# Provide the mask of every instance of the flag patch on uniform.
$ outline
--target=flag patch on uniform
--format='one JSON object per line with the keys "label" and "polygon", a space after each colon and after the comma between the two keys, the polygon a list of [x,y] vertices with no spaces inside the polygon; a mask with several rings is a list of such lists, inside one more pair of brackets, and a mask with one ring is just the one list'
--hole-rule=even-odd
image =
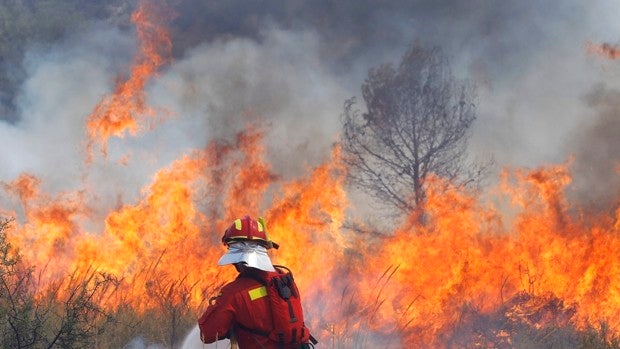
{"label": "flag patch on uniform", "polygon": [[265,286],[261,286],[261,287],[256,288],[248,291],[249,295],[251,300],[254,300],[267,296],[267,290]]}

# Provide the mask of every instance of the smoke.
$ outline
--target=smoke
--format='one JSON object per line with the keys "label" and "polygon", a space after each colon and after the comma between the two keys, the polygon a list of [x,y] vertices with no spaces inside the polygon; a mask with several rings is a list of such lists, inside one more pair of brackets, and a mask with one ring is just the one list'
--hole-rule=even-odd
{"label": "smoke", "polygon": [[[43,179],[40,189],[46,192],[84,191],[94,214],[91,230],[98,230],[109,209],[135,200],[156,171],[214,139],[233,141],[233,134],[250,124],[266,129],[267,158],[275,174],[292,179],[325,160],[340,131],[340,116],[345,99],[357,95],[369,68],[385,63],[397,64],[404,50],[414,40],[442,47],[457,78],[471,81],[478,88],[477,119],[469,144],[472,157],[495,158],[497,171],[503,167],[534,167],[575,157],[575,194],[586,203],[606,204],[617,185],[617,177],[614,133],[605,133],[616,114],[610,98],[593,97],[619,89],[620,62],[592,55],[585,44],[620,41],[620,25],[613,14],[618,13],[620,5],[611,1],[584,3],[580,1],[521,2],[395,1],[378,3],[371,1],[321,3],[301,1],[252,4],[232,0],[223,4],[184,0],[175,3],[176,18],[170,27],[175,58],[146,85],[147,103],[158,111],[158,122],[136,134],[110,140],[108,157],[97,154],[94,163],[84,165],[85,120],[103,96],[113,91],[116,81],[127,75],[137,43],[133,32],[111,20],[97,22],[52,44],[29,48],[21,67],[26,76],[17,90],[15,122],[0,122],[0,182],[11,182],[24,171]],[[13,207],[6,196],[0,196],[2,207]],[[594,146],[602,150],[592,156]],[[132,5],[118,11],[131,11]],[[355,200],[363,204],[364,196]]]}
{"label": "smoke", "polygon": [[23,63],[28,76],[21,86],[16,100],[18,104],[19,120],[15,123],[0,122],[0,158],[2,162],[0,169],[0,181],[8,182],[13,180],[22,173],[28,173],[44,179],[42,189],[51,193],[73,190],[80,186],[84,169],[82,165],[84,156],[82,142],[84,135],[84,119],[101,94],[105,93],[115,76],[109,73],[119,69],[122,61],[127,59],[132,52],[130,39],[113,28],[97,26],[88,33],[75,35],[51,49],[39,49],[29,51]]}
{"label": "smoke", "polygon": [[[172,123],[186,125],[186,138],[197,146],[201,146],[210,139],[231,139],[235,133],[254,121],[259,120],[258,126],[265,128],[271,162],[279,173],[295,176],[302,174],[305,166],[316,164],[324,160],[339,131],[338,118],[342,102],[348,95],[337,79],[329,74],[317,55],[318,38],[311,32],[284,31],[273,27],[264,29],[264,40],[260,43],[242,38],[203,44],[187,52],[186,56],[176,62],[153,89],[153,102],[165,109],[178,111]],[[164,138],[168,128],[159,136]]]}
{"label": "smoke", "polygon": [[597,85],[585,99],[592,108],[594,114],[592,118],[584,123],[582,127],[575,131],[570,141],[573,147],[575,156],[574,162],[575,178],[575,194],[585,207],[599,211],[618,205],[618,194],[620,190],[620,95],[620,90],[602,85]]}
{"label": "smoke", "polygon": [[[391,1],[385,2],[363,1],[327,3],[300,1],[280,3],[274,2],[250,5],[233,1],[217,6],[195,1],[183,1],[179,7],[178,26],[190,29],[178,35],[182,42],[176,52],[181,52],[201,42],[211,42],[223,37],[248,38],[261,46],[265,41],[264,23],[272,23],[285,32],[312,32],[315,37],[314,52],[329,75],[335,78],[347,97],[360,95],[359,88],[369,68],[385,63],[397,63],[406,46],[413,40],[442,47],[449,59],[457,78],[468,79],[478,86],[478,119],[470,145],[473,154],[493,157],[500,166],[534,167],[551,162],[563,162],[576,150],[567,140],[591,115],[591,106],[584,102],[584,97],[599,82],[613,83],[614,75],[602,70],[600,59],[594,59],[586,53],[586,42],[616,42],[620,35],[620,27],[614,15],[618,10],[618,4],[611,1],[588,3],[580,1],[511,1],[497,2],[485,0],[465,2],[445,0],[441,1]],[[338,99],[332,109],[337,111],[343,101]],[[337,113],[333,113],[330,122],[337,123]],[[204,17],[202,25],[196,25],[197,17]],[[608,65],[606,69],[616,70],[614,66]]]}
{"label": "smoke", "polygon": [[145,343],[144,339],[140,337],[138,337],[129,342],[128,344],[123,347],[123,349],[163,349],[166,347],[165,346],[157,344],[153,344],[147,345],[149,344]]}
{"label": "smoke", "polygon": [[[601,65],[586,53],[584,43],[618,40],[620,29],[612,15],[619,5],[610,2],[585,3],[578,1],[522,2],[394,1],[378,3],[372,1],[328,3],[304,2],[273,2],[257,4],[235,1],[219,4],[186,0],[176,3],[177,16],[172,26],[175,61],[150,86],[149,103],[158,105],[173,115],[153,132],[117,142],[117,152],[140,158],[139,149],[155,146],[165,160],[149,160],[156,167],[173,158],[184,149],[201,146],[212,138],[226,138],[252,119],[258,119],[270,129],[269,142],[271,160],[278,171],[297,176],[307,164],[318,163],[339,132],[339,115],[345,98],[359,95],[359,87],[369,68],[384,63],[396,63],[412,39],[443,47],[458,78],[468,79],[479,87],[478,121],[471,143],[472,152],[493,155],[500,165],[535,166],[542,163],[563,161],[569,156],[564,139],[590,115],[582,97],[598,82],[613,83],[614,75],[601,73]],[[29,51],[23,64],[27,75],[16,97],[19,123],[0,125],[3,143],[1,178],[6,180],[23,171],[49,174],[49,169],[63,163],[46,185],[62,189],[62,180],[74,184],[79,162],[83,120],[101,95],[111,90],[114,80],[130,60],[132,33],[111,28],[111,20],[84,34],[69,36],[46,52]],[[134,173],[133,169],[108,165],[99,173],[115,172]]]}
{"label": "smoke", "polygon": [[93,164],[84,165],[85,119],[102,96],[112,90],[116,77],[125,74],[133,48],[132,35],[98,27],[89,32],[79,35],[50,51],[31,52],[25,64],[30,77],[24,82],[19,97],[20,122],[13,124],[0,124],[0,137],[4,144],[0,150],[0,157],[5,165],[0,168],[0,180],[8,182],[24,171],[44,179],[42,189],[48,192],[87,189],[91,199],[102,215],[121,201],[133,201],[154,172],[194,149],[201,149],[212,139],[233,141],[235,133],[252,123],[266,130],[268,152],[275,171],[284,175],[299,176],[307,167],[324,160],[339,131],[337,120],[341,103],[348,95],[336,79],[327,73],[317,55],[317,37],[311,32],[291,32],[267,27],[262,43],[242,38],[203,44],[187,52],[158,75],[147,89],[148,103],[161,114],[161,122],[135,136],[111,139],[107,158],[98,153]]}
{"label": "smoke", "polygon": [[207,349],[228,348],[229,344],[225,341],[217,342],[209,344],[202,343],[200,336],[200,332],[198,326],[195,326],[188,334],[181,345],[180,349]]}

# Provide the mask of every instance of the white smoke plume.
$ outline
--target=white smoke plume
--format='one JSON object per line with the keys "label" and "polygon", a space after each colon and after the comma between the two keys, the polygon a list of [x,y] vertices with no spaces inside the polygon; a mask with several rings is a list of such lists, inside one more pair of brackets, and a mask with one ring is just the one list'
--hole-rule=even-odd
{"label": "white smoke plume", "polygon": [[205,44],[188,51],[185,56],[176,60],[156,77],[148,88],[148,103],[161,113],[161,123],[136,135],[111,139],[108,157],[97,155],[94,164],[84,165],[85,120],[101,96],[112,90],[116,75],[126,67],[130,58],[132,37],[113,30],[102,31],[97,29],[79,36],[52,51],[33,52],[27,62],[29,77],[24,83],[20,97],[20,121],[15,124],[0,124],[1,141],[0,157],[5,165],[0,168],[0,180],[8,182],[25,172],[44,178],[43,189],[50,193],[87,187],[103,213],[121,200],[132,201],[155,172],[193,149],[203,148],[209,140],[229,138],[255,120],[267,130],[266,140],[274,170],[282,174],[298,176],[309,166],[323,161],[337,137],[339,109],[347,94],[337,80],[326,72],[317,56],[317,37],[310,32],[288,32],[274,28],[266,29],[266,39],[260,44],[243,38]]}
{"label": "white smoke plume", "polygon": [[[10,181],[23,171],[45,177],[44,188],[53,191],[70,189],[82,180],[103,183],[101,197],[111,205],[120,196],[131,201],[151,173],[189,149],[201,147],[212,138],[226,138],[255,118],[268,128],[269,157],[276,172],[294,176],[303,172],[306,165],[322,162],[329,146],[337,139],[342,104],[346,98],[360,95],[359,88],[368,68],[389,62],[397,64],[407,44],[414,40],[443,47],[458,78],[469,79],[479,87],[478,119],[471,142],[471,152],[492,155],[500,165],[531,166],[566,160],[575,149],[569,138],[591,114],[584,98],[600,81],[611,87],[617,86],[619,65],[588,54],[584,47],[587,42],[618,42],[620,27],[613,15],[619,8],[612,0],[586,4],[578,1],[541,3],[478,1],[466,4],[450,1],[410,3],[395,2],[384,7],[362,1],[359,11],[349,13],[346,6],[330,9],[303,3],[297,20],[267,4],[257,22],[246,22],[252,7],[237,11],[234,2],[224,9],[239,16],[238,30],[219,39],[216,20],[214,33],[205,32],[202,41],[197,33],[177,34],[193,38],[180,43],[175,60],[148,85],[148,103],[160,108],[165,121],[150,131],[112,141],[109,159],[95,163],[91,169],[83,169],[84,120],[101,97],[112,90],[116,78],[128,69],[135,39],[130,31],[121,31],[101,23],[81,34],[73,35],[47,50],[30,50],[23,64],[28,75],[17,95],[17,123],[0,123],[1,154],[0,181]],[[179,23],[193,20],[182,16],[197,4],[181,1]],[[335,20],[341,14],[347,21]]]}

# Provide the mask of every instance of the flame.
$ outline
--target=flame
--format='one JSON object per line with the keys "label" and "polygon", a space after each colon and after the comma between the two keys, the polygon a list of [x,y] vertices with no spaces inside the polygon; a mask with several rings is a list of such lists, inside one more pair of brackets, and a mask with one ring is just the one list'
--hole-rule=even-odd
{"label": "flame", "polygon": [[[12,183],[5,183],[3,186],[8,193],[18,197],[21,203],[25,224],[19,228],[19,232],[15,234],[13,244],[19,248],[21,254],[34,264],[46,268],[47,281],[51,281],[56,277],[62,276],[71,263],[76,239],[80,233],[78,219],[87,215],[88,211],[83,204],[80,193],[61,193],[54,197],[42,192],[40,188],[41,180],[29,174],[23,174]],[[3,216],[16,216],[18,212],[1,210]],[[50,260],[56,260],[56,262],[50,265]]]}
{"label": "flame", "polygon": [[[599,220],[595,226],[589,226],[571,214],[562,190],[571,182],[566,164],[528,171],[517,170],[512,177],[505,172],[502,189],[520,209],[510,224],[506,224],[500,211],[452,188],[447,194],[439,189],[450,185],[439,178],[430,181],[430,188],[423,221],[416,213],[391,236],[381,241],[381,245],[370,248],[365,260],[348,280],[354,289],[359,326],[389,333],[403,333],[403,342],[409,345],[442,346],[461,320],[466,309],[473,308],[482,313],[490,313],[508,304],[523,294],[537,296],[554,295],[574,308],[574,322],[584,327],[592,319],[607,322],[616,332],[620,327],[620,290],[618,283],[620,276],[620,260],[615,252],[619,246],[617,216]],[[533,300],[530,309],[537,306]]]}
{"label": "flame", "polygon": [[620,47],[616,46],[606,43],[601,44],[587,43],[587,50],[589,53],[598,55],[605,58],[614,60],[620,58]]}
{"label": "flame", "polygon": [[[250,126],[230,143],[213,142],[205,148],[186,155],[156,173],[137,204],[124,204],[107,215],[103,232],[90,233],[80,229],[79,220],[90,215],[78,192],[51,196],[40,191],[41,180],[26,174],[3,187],[20,200],[25,223],[13,225],[11,240],[35,265],[44,265],[49,282],[75,269],[92,268],[118,276],[123,281],[110,307],[126,301],[138,309],[148,309],[147,295],[166,282],[178,282],[191,296],[192,305],[199,307],[209,293],[234,276],[232,268],[216,266],[217,260],[225,251],[220,241],[222,232],[234,218],[247,213],[256,216],[265,211],[270,236],[282,246],[272,254],[274,262],[289,266],[294,272],[306,303],[309,322],[321,340],[340,338],[344,346],[354,346],[355,334],[369,331],[392,339],[395,345],[442,346],[455,335],[455,325],[473,311],[491,315],[503,310],[507,322],[518,318],[535,326],[549,326],[545,319],[558,312],[553,321],[567,321],[583,327],[595,321],[605,321],[615,331],[620,330],[620,260],[616,252],[620,247],[620,208],[613,210],[615,215],[588,222],[572,208],[564,194],[571,181],[569,163],[530,170],[504,171],[498,192],[514,205],[510,217],[492,204],[460,190],[438,177],[431,178],[423,215],[415,212],[389,235],[379,237],[363,230],[353,233],[343,227],[349,204],[344,186],[346,168],[341,161],[337,147],[326,162],[309,170],[307,177],[285,181],[272,173],[264,158],[263,132]],[[510,332],[499,328],[493,340],[510,341]]]}
{"label": "flame", "polygon": [[[237,149],[229,145],[213,142],[206,148],[183,157],[155,174],[153,183],[143,189],[144,197],[134,205],[126,204],[107,215],[104,232],[90,233],[79,230],[78,219],[88,213],[84,202],[71,195],[53,197],[40,193],[38,186],[41,181],[26,173],[12,183],[5,184],[5,190],[18,196],[25,213],[25,225],[15,225],[12,242],[24,252],[28,260],[37,265],[46,265],[51,279],[75,269],[95,267],[102,272],[113,274],[128,280],[157,278],[158,273],[183,277],[188,284],[195,285],[201,281],[217,279],[223,271],[215,265],[224,248],[219,241],[226,225],[236,217],[229,211],[250,212],[257,209],[257,198],[275,177],[261,160],[261,132],[248,132],[238,134],[236,141],[243,149]],[[136,282],[130,282],[134,299],[139,300],[146,291],[145,286],[139,287]],[[196,205],[228,206],[227,210],[200,211]],[[225,275],[232,276],[230,269]]]}
{"label": "flame", "polygon": [[96,105],[92,113],[88,116],[87,125],[88,144],[87,149],[88,161],[92,160],[92,148],[95,142],[100,143],[103,154],[107,153],[107,142],[111,136],[123,137],[126,132],[135,135],[139,130],[139,118],[143,116],[154,116],[156,112],[146,105],[145,87],[150,78],[157,73],[158,69],[169,61],[171,52],[172,44],[166,28],[163,24],[169,19],[170,15],[166,8],[158,6],[153,2],[145,1],[140,1],[138,8],[132,15],[132,21],[136,26],[139,45],[128,79],[117,84],[113,94],[105,97]]}
{"label": "flame", "polygon": [[318,283],[310,276],[324,273],[326,267],[331,268],[337,264],[339,260],[328,260],[328,255],[336,258],[342,254],[342,250],[347,246],[344,235],[341,230],[348,201],[343,187],[346,171],[340,157],[340,148],[335,148],[327,162],[311,170],[309,177],[291,181],[283,185],[281,198],[275,200],[268,211],[267,217],[269,226],[270,237],[277,242],[281,242],[282,247],[274,253],[276,258],[275,262],[288,266],[294,270],[303,270],[303,274],[297,276],[297,281],[302,288],[310,288]]}

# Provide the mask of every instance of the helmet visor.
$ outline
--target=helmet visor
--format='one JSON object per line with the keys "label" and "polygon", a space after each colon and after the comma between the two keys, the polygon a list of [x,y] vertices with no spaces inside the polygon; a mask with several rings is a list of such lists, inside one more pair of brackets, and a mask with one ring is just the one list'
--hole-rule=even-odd
{"label": "helmet visor", "polygon": [[275,270],[267,253],[267,249],[263,246],[255,242],[243,241],[236,242],[229,245],[228,252],[221,257],[218,262],[218,265],[226,265],[244,262],[247,266],[266,271],[275,271]]}

